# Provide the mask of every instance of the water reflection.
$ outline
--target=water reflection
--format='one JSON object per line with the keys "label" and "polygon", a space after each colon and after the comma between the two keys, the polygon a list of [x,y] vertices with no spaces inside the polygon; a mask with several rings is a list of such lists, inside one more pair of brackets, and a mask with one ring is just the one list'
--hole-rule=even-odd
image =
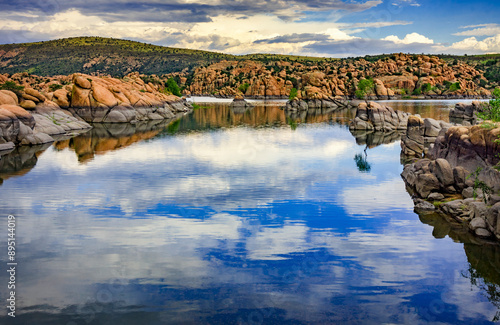
{"label": "water reflection", "polygon": [[36,165],[38,158],[45,150],[51,146],[51,144],[45,144],[43,145],[18,147],[13,150],[8,152],[4,152],[0,157],[0,184],[5,180],[17,176],[22,176],[26,174]]}
{"label": "water reflection", "polygon": [[[221,105],[212,109],[200,109],[174,123],[133,133],[114,130],[106,127],[47,149],[27,176],[5,180],[1,188],[0,211],[17,215],[23,222],[18,228],[20,269],[23,287],[19,300],[19,315],[12,324],[70,324],[267,323],[283,324],[336,323],[351,324],[414,323],[485,324],[495,317],[496,309],[478,286],[471,290],[469,280],[461,275],[468,267],[468,260],[461,246],[450,240],[436,240],[425,223],[416,222],[413,206],[400,177],[399,143],[367,140],[358,144],[344,124],[332,122],[343,118],[339,112],[325,116],[310,115],[325,123],[297,122],[293,131],[284,112],[275,107],[253,108],[240,115]],[[364,150],[369,142],[370,173],[360,172],[352,158]],[[6,283],[6,274],[0,274],[0,283]],[[0,291],[0,298],[5,299],[5,291]],[[0,251],[7,249],[2,241]]]}

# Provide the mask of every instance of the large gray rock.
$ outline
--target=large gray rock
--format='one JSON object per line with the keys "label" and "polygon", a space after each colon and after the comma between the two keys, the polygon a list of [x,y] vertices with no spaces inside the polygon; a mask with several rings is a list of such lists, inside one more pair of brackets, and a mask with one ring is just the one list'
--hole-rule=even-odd
{"label": "large gray rock", "polygon": [[423,137],[424,129],[424,122],[419,116],[413,115],[408,117],[406,133],[402,138],[401,144],[403,155],[421,158],[424,151],[424,135]]}
{"label": "large gray rock", "polygon": [[436,191],[439,190],[441,186],[439,181],[436,176],[430,173],[425,173],[427,174],[421,174],[417,176],[415,187],[416,192],[418,193],[421,198],[427,198],[432,191]]}
{"label": "large gray rock", "polygon": [[494,205],[489,209],[488,210],[485,216],[486,216],[486,221],[488,228],[496,237],[496,238],[500,240],[500,224],[499,220],[500,210],[500,202]]}
{"label": "large gray rock", "polygon": [[424,136],[427,137],[436,137],[438,136],[440,131],[441,131],[441,127],[440,122],[430,118],[425,118],[424,121]]}
{"label": "large gray rock", "polygon": [[456,219],[462,221],[464,216],[469,217],[470,215],[470,211],[467,206],[465,200],[456,200],[448,202],[447,202],[441,205],[441,209],[446,213],[450,215]]}
{"label": "large gray rock", "polygon": [[288,102],[287,103],[285,107],[285,110],[292,111],[307,111],[309,106],[308,105],[306,102],[301,100],[296,99]]}
{"label": "large gray rock", "polygon": [[436,207],[431,203],[421,199],[415,199],[414,202],[415,205],[414,208],[417,213],[426,212],[431,212],[436,210]]}
{"label": "large gray rock", "polygon": [[433,171],[436,176],[440,182],[443,186],[444,187],[454,184],[454,178],[453,171],[451,167],[451,166],[447,160],[440,158],[435,161],[435,163],[433,167]]}
{"label": "large gray rock", "polygon": [[379,105],[381,104],[374,102],[367,103],[363,102],[358,105],[358,107],[355,118],[351,122],[348,127],[352,130],[371,130],[387,132],[397,130],[405,130],[407,124],[409,113],[398,111],[394,111],[391,107]]}

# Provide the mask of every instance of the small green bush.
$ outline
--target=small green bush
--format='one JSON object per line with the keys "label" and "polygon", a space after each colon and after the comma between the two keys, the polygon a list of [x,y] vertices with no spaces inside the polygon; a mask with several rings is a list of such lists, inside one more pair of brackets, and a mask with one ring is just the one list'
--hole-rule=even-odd
{"label": "small green bush", "polygon": [[15,82],[11,81],[7,81],[3,84],[0,84],[0,89],[3,90],[7,90],[11,91],[15,93],[19,96],[21,95],[21,91],[24,90],[24,86],[17,85]]}
{"label": "small green bush", "polygon": [[496,88],[492,93],[493,99],[490,100],[488,105],[483,105],[482,110],[482,112],[477,112],[477,116],[480,118],[484,120],[490,120],[494,122],[500,122],[500,88]]}
{"label": "small green bush", "polygon": [[484,203],[487,204],[488,197],[493,193],[493,189],[490,187],[484,182],[480,180],[479,179],[479,175],[483,168],[479,167],[475,171],[468,175],[466,178],[474,177],[473,194],[474,201],[477,197],[477,190],[480,189],[482,190]]}
{"label": "small green bush", "polygon": [[458,82],[454,82],[456,83],[452,83],[449,87],[449,91],[451,92],[454,92],[460,89],[461,89],[460,83]]}
{"label": "small green bush", "polygon": [[359,99],[364,99],[368,93],[369,93],[373,90],[374,86],[374,84],[373,79],[361,79],[358,84],[357,89],[355,92],[356,97]]}
{"label": "small green bush", "polygon": [[432,90],[432,87],[430,83],[424,83],[421,88],[422,92],[425,93],[426,93]]}
{"label": "small green bush", "polygon": [[250,86],[250,84],[246,83],[241,84],[238,88],[244,95]]}
{"label": "small green bush", "polygon": [[298,94],[298,90],[296,88],[292,88],[290,91],[289,98],[289,100],[294,100],[297,96]]}
{"label": "small green bush", "polygon": [[417,95],[417,96],[422,94],[422,91],[420,87],[415,89],[414,90],[412,93],[413,95]]}
{"label": "small green bush", "polygon": [[54,92],[55,91],[63,88],[63,86],[59,84],[51,84],[49,87],[50,91]]}
{"label": "small green bush", "polygon": [[169,78],[167,81],[166,86],[166,90],[172,94],[176,96],[181,97],[182,95],[180,91],[180,89],[177,84],[173,78]]}

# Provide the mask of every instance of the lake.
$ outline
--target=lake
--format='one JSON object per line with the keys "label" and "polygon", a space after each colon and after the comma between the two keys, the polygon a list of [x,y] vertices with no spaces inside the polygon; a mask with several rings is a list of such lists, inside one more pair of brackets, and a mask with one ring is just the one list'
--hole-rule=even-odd
{"label": "lake", "polygon": [[[461,227],[435,215],[420,216],[413,212],[413,203],[401,177],[399,134],[351,134],[347,126],[356,110],[331,112],[318,110],[291,116],[278,108],[283,101],[257,102],[251,110],[232,109],[228,104],[202,98],[193,99],[202,107],[176,121],[141,123],[134,125],[97,125],[89,132],[70,139],[59,139],[52,147],[21,148],[0,159],[0,210],[3,221],[0,262],[7,264],[7,215],[16,216],[16,319],[7,316],[7,307],[0,309],[1,324],[458,324],[489,324],[498,318],[500,307],[500,246],[478,242]],[[384,104],[427,117],[446,119],[454,101],[389,101]],[[1,299],[7,300],[8,272],[0,273]]]}

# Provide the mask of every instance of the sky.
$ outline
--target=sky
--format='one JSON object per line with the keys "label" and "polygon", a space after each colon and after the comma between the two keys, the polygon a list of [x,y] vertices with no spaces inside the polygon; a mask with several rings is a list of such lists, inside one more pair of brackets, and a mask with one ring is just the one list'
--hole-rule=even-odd
{"label": "sky", "polygon": [[82,36],[98,36],[134,40],[158,45],[214,51],[233,54],[270,53],[332,57],[342,57],[372,55],[386,53],[475,54],[500,53],[500,1],[426,0],[266,0],[200,0],[78,0],[74,1],[52,0],[0,0],[0,44],[19,43]]}

